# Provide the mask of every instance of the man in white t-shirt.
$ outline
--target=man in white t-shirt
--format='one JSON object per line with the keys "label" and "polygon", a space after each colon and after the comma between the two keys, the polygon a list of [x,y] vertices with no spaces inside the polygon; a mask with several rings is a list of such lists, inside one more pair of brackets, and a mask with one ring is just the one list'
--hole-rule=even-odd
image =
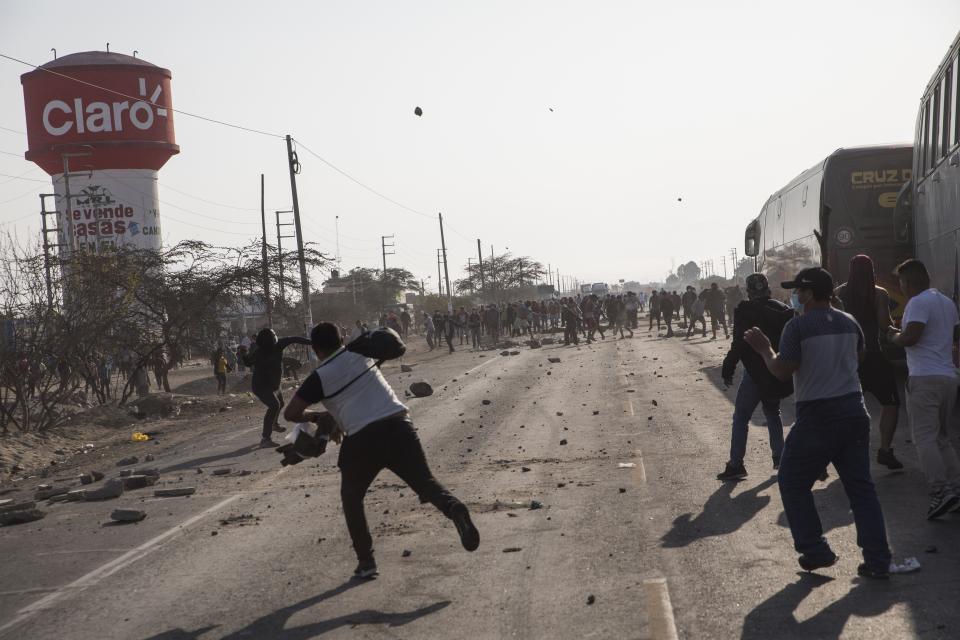
{"label": "man in white t-shirt", "polygon": [[909,374],[906,390],[906,409],[920,463],[929,483],[931,496],[927,518],[933,519],[957,508],[960,503],[960,460],[950,441],[948,428],[957,395],[957,377],[952,354],[957,341],[958,313],[954,302],[930,286],[929,273],[920,260],[907,260],[896,268],[901,290],[908,299],[902,320],[903,332],[891,327],[888,336],[892,343],[905,347]]}
{"label": "man in white t-shirt", "polygon": [[[321,321],[311,332],[311,344],[321,363],[306,379],[285,409],[284,418],[291,422],[323,422],[328,415],[308,408],[312,404],[321,403],[336,423],[343,438],[338,459],[342,478],[341,499],[348,530],[359,562],[353,576],[366,579],[374,577],[378,572],[373,553],[373,543],[365,515],[363,501],[368,488],[382,469],[389,469],[412,488],[423,503],[430,502],[455,524],[464,549],[472,552],[479,547],[479,534],[472,522],[467,507],[442,486],[432,475],[406,406],[400,402],[372,359],[345,349],[335,325]],[[340,440],[336,433],[332,439]]]}

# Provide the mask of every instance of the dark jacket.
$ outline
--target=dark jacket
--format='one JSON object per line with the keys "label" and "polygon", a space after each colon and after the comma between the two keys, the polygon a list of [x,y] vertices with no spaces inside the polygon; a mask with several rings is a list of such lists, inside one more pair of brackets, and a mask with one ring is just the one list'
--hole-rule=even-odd
{"label": "dark jacket", "polygon": [[722,376],[726,381],[733,377],[738,362],[742,362],[747,372],[760,389],[761,397],[765,399],[778,399],[787,397],[793,393],[792,379],[782,381],[773,376],[768,369],[762,357],[743,338],[744,333],[751,327],[758,327],[770,340],[774,351],[778,351],[780,339],[784,325],[794,317],[793,309],[783,303],[769,298],[743,301],[735,308],[734,317],[733,339],[722,366]]}
{"label": "dark jacket", "polygon": [[244,355],[243,360],[246,365],[253,368],[252,383],[252,389],[274,391],[279,389],[281,380],[283,352],[284,348],[292,344],[311,345],[310,340],[297,336],[292,336],[279,339],[276,345],[270,348],[257,347],[250,353]]}

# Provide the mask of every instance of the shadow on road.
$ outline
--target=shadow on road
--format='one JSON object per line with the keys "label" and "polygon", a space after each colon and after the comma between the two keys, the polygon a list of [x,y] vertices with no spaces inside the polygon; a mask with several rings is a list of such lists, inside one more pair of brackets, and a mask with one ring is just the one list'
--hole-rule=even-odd
{"label": "shadow on road", "polygon": [[[825,534],[835,529],[844,527],[853,523],[853,515],[849,505],[849,500],[844,490],[842,482],[834,476],[834,480],[822,488],[813,490],[814,499],[821,521],[823,532]],[[777,520],[778,525],[785,528],[790,528],[785,513],[781,510]]]}
{"label": "shadow on road", "polygon": [[770,638],[807,638],[830,639],[839,638],[851,617],[868,618],[881,615],[895,605],[908,599],[910,585],[905,584],[898,587],[890,582],[872,582],[859,579],[846,594],[802,622],[796,619],[795,612],[805,598],[816,589],[833,581],[830,577],[800,572],[798,581],[789,584],[748,613],[745,619],[741,640],[766,640]]}
{"label": "shadow on road", "polygon": [[210,626],[199,628],[193,631],[189,631],[181,629],[170,630],[147,638],[144,640],[198,640],[204,634],[218,627],[220,625],[210,625]]}
{"label": "shadow on road", "polygon": [[672,528],[661,539],[663,548],[677,548],[686,546],[699,539],[714,536],[725,535],[736,531],[754,517],[769,504],[771,496],[758,494],[776,484],[776,477],[771,477],[752,488],[743,491],[731,498],[734,489],[742,483],[725,482],[708,498],[701,513],[692,519],[690,512],[680,515],[673,522]]}
{"label": "shadow on road", "polygon": [[261,448],[257,445],[248,445],[236,450],[230,452],[206,456],[185,461],[184,462],[161,469],[161,473],[168,473],[176,471],[205,465],[227,459],[240,457],[259,450]]}
{"label": "shadow on road", "polygon": [[[245,638],[269,638],[273,640],[306,640],[343,627],[353,627],[359,625],[385,625],[389,627],[402,626],[448,607],[451,601],[440,601],[408,612],[390,613],[367,609],[291,628],[285,628],[288,621],[296,614],[323,601],[333,598],[366,582],[357,580],[349,580],[339,586],[268,614],[254,621],[242,629],[224,637],[225,640],[239,640]],[[178,640],[182,637],[186,640],[194,636],[170,636],[161,635],[147,640]]]}

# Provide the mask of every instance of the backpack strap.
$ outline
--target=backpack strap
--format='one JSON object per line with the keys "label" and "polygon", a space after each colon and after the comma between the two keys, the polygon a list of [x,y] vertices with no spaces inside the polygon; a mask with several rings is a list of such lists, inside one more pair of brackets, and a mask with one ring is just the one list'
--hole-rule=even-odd
{"label": "backpack strap", "polygon": [[377,361],[371,366],[363,371],[337,391],[329,395],[325,395],[323,399],[330,399],[338,395],[344,391],[358,380],[364,375],[375,368],[379,368],[384,361],[382,360]]}

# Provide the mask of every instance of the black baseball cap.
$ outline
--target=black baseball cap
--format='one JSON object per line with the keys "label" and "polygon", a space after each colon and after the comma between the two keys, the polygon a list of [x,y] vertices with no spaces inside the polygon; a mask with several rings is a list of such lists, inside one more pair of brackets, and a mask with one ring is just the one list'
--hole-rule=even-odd
{"label": "black baseball cap", "polygon": [[818,267],[814,267],[801,270],[794,280],[783,282],[780,285],[785,289],[810,289],[815,295],[824,296],[832,294],[834,286],[831,274],[825,269]]}

